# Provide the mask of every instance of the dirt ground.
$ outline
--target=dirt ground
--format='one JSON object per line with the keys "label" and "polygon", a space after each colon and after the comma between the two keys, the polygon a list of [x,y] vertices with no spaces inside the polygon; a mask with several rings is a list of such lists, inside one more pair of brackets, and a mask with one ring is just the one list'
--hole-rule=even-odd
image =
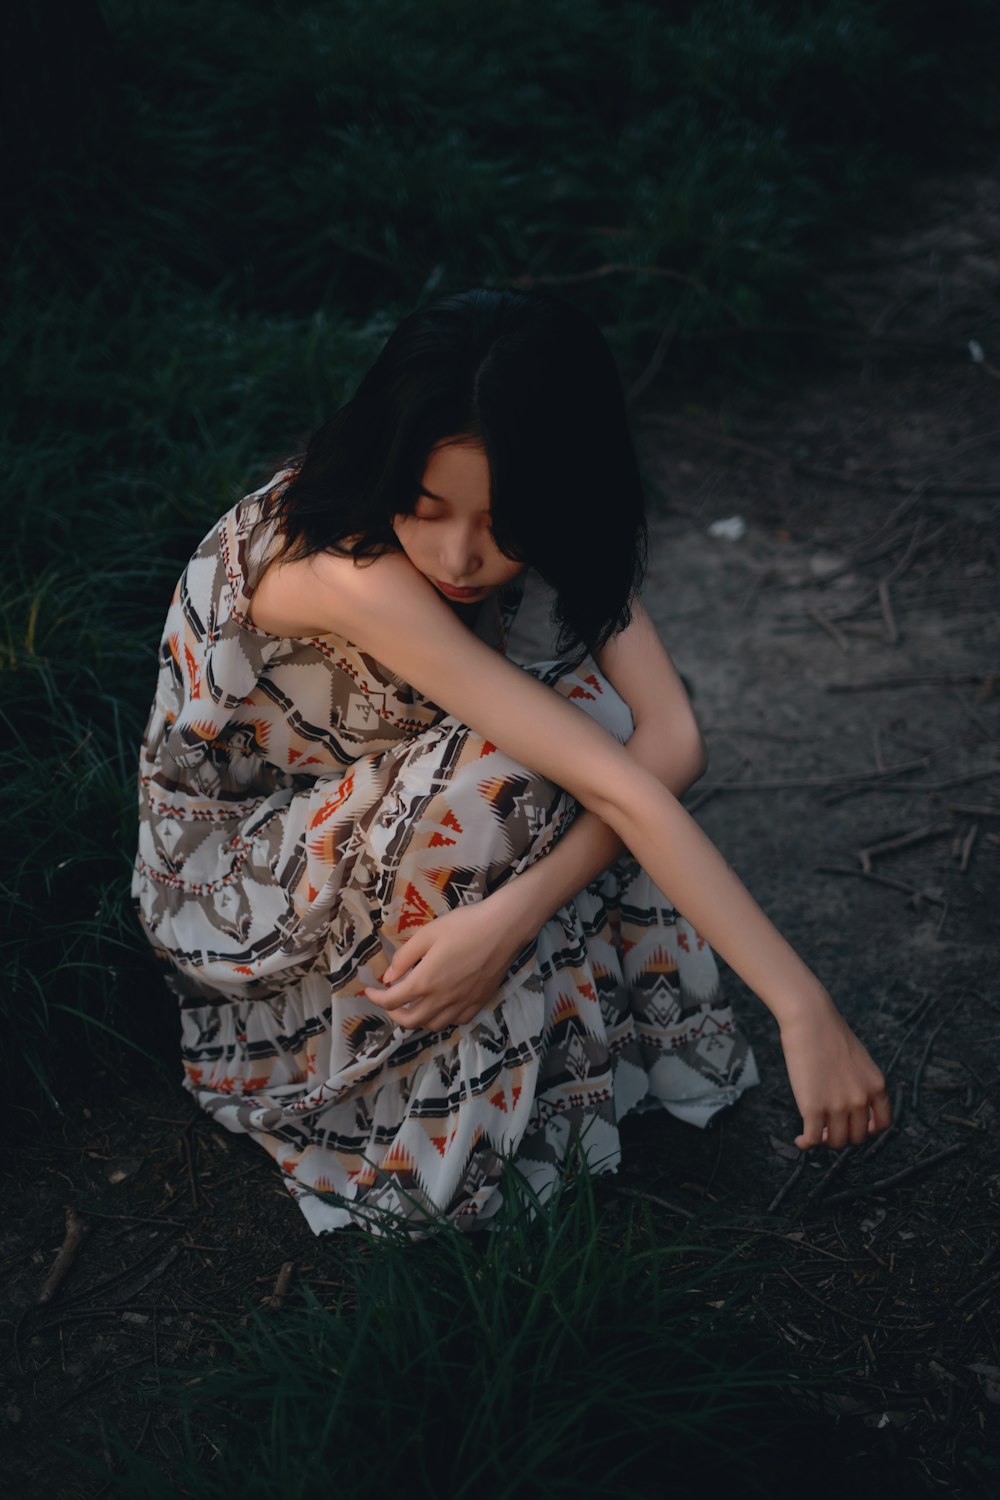
{"label": "dirt ground", "polygon": [[[841,1370],[823,1402],[857,1452],[894,1463],[901,1483],[918,1493],[985,1497],[1000,1492],[1000,1156],[997,1113],[1000,1048],[1000,423],[1000,184],[980,177],[923,186],[904,232],[868,240],[850,269],[828,277],[845,310],[845,334],[836,366],[791,398],[737,397],[721,404],[641,399],[635,418],[655,512],[646,601],[692,693],[711,751],[711,767],[686,802],[768,913],[815,969],[888,1075],[896,1113],[892,1131],[864,1147],[801,1156],[791,1143],[798,1126],[772,1019],[731,974],[726,985],[756,1051],[763,1082],[704,1133],[658,1114],[625,1121],[623,1172],[606,1190],[649,1197],[668,1235],[684,1229],[706,1247],[767,1261],[745,1311],[805,1368]],[[233,1317],[269,1294],[285,1261],[301,1281],[331,1276],[337,1249],[313,1237],[263,1152],[210,1126],[172,1079],[106,1079],[18,1153],[0,1234],[1,1313],[14,1337],[0,1367],[0,1422],[9,1495],[98,1500],[113,1480],[74,1473],[51,1444],[53,1431],[107,1462],[112,1429],[167,1466],[178,1447],[175,1423],[136,1404],[136,1383],[156,1367],[212,1360],[214,1316]],[[64,1236],[67,1204],[89,1227],[75,1264],[50,1305],[36,1300]],[[548,654],[543,600],[527,604],[514,647],[527,657]]]}

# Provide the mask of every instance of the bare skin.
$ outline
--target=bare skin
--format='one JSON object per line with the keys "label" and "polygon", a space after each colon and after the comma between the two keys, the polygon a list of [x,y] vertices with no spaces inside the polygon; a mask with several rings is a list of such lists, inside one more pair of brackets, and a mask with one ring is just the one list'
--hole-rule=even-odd
{"label": "bare skin", "polygon": [[704,744],[682,684],[645,611],[637,606],[632,623],[597,656],[598,666],[632,710],[636,730],[626,747],[562,697],[476,638],[456,611],[484,599],[520,570],[498,550],[489,527],[489,472],[484,452],[475,444],[455,442],[435,448],[429,459],[415,516],[397,517],[394,525],[402,550],[361,566],[329,554],[270,566],[257,588],[251,611],[258,627],[281,636],[343,635],[512,757],[571,793],[585,808],[550,853],[478,904],[452,911],[426,925],[398,950],[384,976],[385,986],[365,991],[399,1026],[435,1030],[468,1021],[493,1002],[511,963],[554,912],[628,848],[672,903],[760,998],[777,1020],[791,1087],[803,1123],[797,1146],[857,1144],[892,1123],[884,1077],[837,1009],[826,989],[766,917],[723,857],[676,799],[706,766]]}

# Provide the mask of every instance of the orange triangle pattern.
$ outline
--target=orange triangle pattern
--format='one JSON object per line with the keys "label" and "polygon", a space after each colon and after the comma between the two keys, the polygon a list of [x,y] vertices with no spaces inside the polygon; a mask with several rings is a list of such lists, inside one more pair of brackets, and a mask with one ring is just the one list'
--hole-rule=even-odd
{"label": "orange triangle pattern", "polygon": [[196,699],[201,697],[201,676],[195,658],[189,647],[185,643],[184,652],[190,686],[190,698]]}
{"label": "orange triangle pattern", "polygon": [[[650,973],[668,974],[676,971],[677,965],[672,956],[661,946],[657,946],[643,966]],[[678,937],[679,945],[687,950],[686,936],[679,932]]]}
{"label": "orange triangle pattern", "polygon": [[412,927],[424,925],[435,917],[433,911],[411,882],[407,885],[402,913],[399,924],[400,931]]}
{"label": "orange triangle pattern", "polygon": [[214,741],[217,735],[218,726],[211,719],[203,719],[190,722],[189,728],[201,739],[209,742]]}
{"label": "orange triangle pattern", "polygon": [[431,1136],[430,1140],[443,1158],[445,1156],[447,1147],[451,1145],[457,1134],[457,1125],[449,1134],[438,1136]]}
{"label": "orange triangle pattern", "polygon": [[479,783],[478,788],[480,795],[490,802],[495,802],[505,787],[506,783],[504,777],[494,777]]}
{"label": "orange triangle pattern", "polygon": [[360,1187],[366,1187],[374,1185],[377,1180],[377,1173],[375,1168],[367,1163],[363,1168],[351,1171],[347,1175],[349,1181],[353,1181]]}
{"label": "orange triangle pattern", "polygon": [[350,794],[353,789],[353,772],[344,777],[340,783],[334,796],[326,800],[313,816],[308,827],[317,827],[332,816]]}
{"label": "orange triangle pattern", "polygon": [[392,1171],[413,1171],[415,1167],[415,1162],[411,1153],[399,1144],[394,1144],[382,1162],[382,1169],[387,1172]]}

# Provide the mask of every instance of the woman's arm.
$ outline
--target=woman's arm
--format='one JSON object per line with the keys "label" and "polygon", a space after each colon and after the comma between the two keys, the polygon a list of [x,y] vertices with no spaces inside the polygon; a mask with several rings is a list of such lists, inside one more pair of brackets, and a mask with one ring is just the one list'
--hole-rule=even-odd
{"label": "woman's arm", "polygon": [[[635,603],[630,623],[597,654],[597,666],[631,710],[634,732],[624,747],[631,758],[652,774],[678,799],[707,767],[707,752],[687,692],[643,605]],[[585,809],[546,856],[487,898],[487,902],[511,936],[515,955],[556,911],[621,855],[625,848],[619,836],[593,813]]]}
{"label": "woman's arm", "polygon": [[834,1146],[863,1139],[867,1129],[885,1127],[890,1119],[883,1077],[834,1007],[826,990],[765,915],[720,853],[662,782],[581,711],[474,637],[404,556],[392,553],[364,566],[323,554],[296,568],[294,596],[306,634],[323,629],[340,633],[375,656],[385,666],[516,759],[567,790],[614,831],[672,903],[771,1010],[779,1024],[792,1087],[805,1124],[798,1145],[814,1145],[826,1136]]}
{"label": "woman's arm", "polygon": [[612,829],[673,903],[782,1022],[793,1017],[822,987],[765,916],[725,860],[658,777],[579,709],[476,638],[403,554],[388,554],[364,565],[324,554],[283,567],[299,617],[310,625],[301,632],[335,631],[372,654],[378,661],[517,760],[562,787]]}

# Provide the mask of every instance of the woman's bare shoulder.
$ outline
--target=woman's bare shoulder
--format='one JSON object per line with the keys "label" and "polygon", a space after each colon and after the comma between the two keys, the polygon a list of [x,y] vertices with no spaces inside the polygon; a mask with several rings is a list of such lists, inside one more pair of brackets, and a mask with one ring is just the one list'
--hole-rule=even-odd
{"label": "woman's bare shoulder", "polygon": [[387,553],[375,558],[357,560],[325,551],[306,558],[274,559],[262,574],[250,602],[250,617],[256,626],[267,633],[289,637],[307,637],[332,633],[349,636],[360,618],[388,592],[418,585],[421,576],[403,554]]}

